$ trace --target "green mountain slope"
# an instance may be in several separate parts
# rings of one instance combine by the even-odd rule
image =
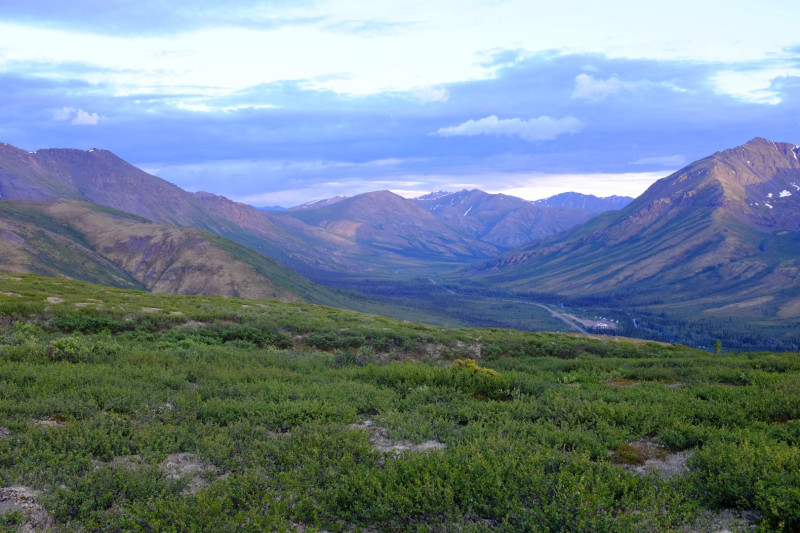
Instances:
[[[539,241],[474,267],[471,272],[487,282],[518,291],[545,292],[574,296],[617,293],[630,295],[630,305],[658,302],[665,307],[699,309],[708,315],[787,319],[800,316],[800,167],[795,146],[756,139],[740,147],[716,153],[658,181],[626,208],[601,215],[559,237]]]
[[[335,299],[331,294],[274,261],[235,243],[204,231],[152,223],[138,217],[78,200],[67,200],[56,202],[15,202],[0,200],[0,222],[3,226],[0,242],[5,270],[63,276],[122,287],[129,287],[174,294],[210,294],[251,298],[271,298],[287,300],[305,299],[328,303]]]

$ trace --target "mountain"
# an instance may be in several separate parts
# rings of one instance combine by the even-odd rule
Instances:
[[[716,153],[696,162],[653,184],[646,192],[623,209],[605,213],[560,236],[543,239],[472,268],[470,272],[486,281],[512,290],[580,296],[603,294],[625,294],[629,305],[660,302],[664,308],[699,308],[706,316],[786,319],[800,316],[800,164],[797,146],[756,138],[742,146]]]
[[[0,255],[3,259],[3,271],[29,272],[51,276],[66,277],[121,287],[173,294],[201,294],[296,301],[307,297],[325,300],[324,291],[287,268],[242,246],[205,231],[153,223],[139,217],[79,200],[63,200],[52,202],[0,201]]]
[[[491,257],[499,251],[496,247],[462,236],[407,200],[387,192],[370,193],[352,198],[340,198],[319,202],[291,211],[265,211],[207,192],[190,193],[133,166],[106,150],[43,149],[30,153],[6,144],[0,146],[0,197],[13,200],[52,201],[63,199],[80,199],[142,217],[152,222],[206,230],[239,243],[276,260],[308,277],[333,283],[342,275],[375,275],[390,276],[401,269],[424,268],[433,263],[442,268]]]
[[[387,254],[387,261],[399,264],[414,259],[429,261],[463,261],[490,257],[497,254],[499,249],[489,244],[485,244],[464,236],[415,203],[388,191],[376,191],[327,203],[321,207],[291,210],[277,214],[270,219],[280,226],[279,219],[299,221],[310,227],[322,229],[356,245],[365,257],[373,257],[377,254]]]
[[[604,211],[621,209],[633,201],[633,198],[625,196],[611,196],[601,198],[593,195],[589,195],[573,192],[566,192],[544,199],[533,201],[535,205],[543,207],[562,207],[585,210],[591,213],[596,214]]]
[[[289,208],[289,210],[296,210],[313,209],[323,207],[334,204],[347,198],[347,196],[339,195],[334,197],[325,199],[316,200],[303,204]]]
[[[553,201],[530,202],[516,197],[501,194],[491,194],[475,189],[451,193],[437,192],[414,199],[415,203],[433,214],[461,233],[504,250],[516,248],[536,239],[561,232],[587,220],[596,214],[605,210],[619,208],[625,199],[609,200],[569,192],[547,200]],[[569,205],[570,200],[575,205]]]

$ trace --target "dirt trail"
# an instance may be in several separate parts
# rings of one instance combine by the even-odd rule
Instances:
[[[485,301],[489,301],[505,303],[512,303],[529,305],[539,307],[545,310],[553,317],[563,322],[571,328],[583,334],[590,334],[587,330],[583,328],[579,321],[570,315],[560,313],[543,304],[519,300],[492,298],[481,298]],[[434,285],[443,289],[447,292],[456,296],[465,296],[439,284],[432,276],[427,279]]]
[[[585,334],[589,334],[588,331],[583,328],[574,321],[570,315],[566,315],[559,313],[543,304],[534,303],[530,303],[530,305],[534,305],[548,311],[553,317],[558,319],[562,321],[579,332]],[[528,303],[527,301],[522,303]]]

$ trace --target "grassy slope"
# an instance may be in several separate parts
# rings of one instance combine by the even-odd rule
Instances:
[[[2,235],[0,242],[0,251],[3,267],[6,271],[31,272],[47,276],[66,277],[127,288],[143,289],[144,285],[120,267],[94,251],[92,246],[81,233],[66,225],[51,215],[18,202],[0,201],[0,228]]]
[[[64,276],[123,287],[139,288],[168,293],[208,293],[257,298],[304,299],[320,303],[332,303],[336,300],[332,292],[316,285],[274,261],[238,244],[213,234],[187,228],[176,228],[153,223],[136,216],[86,202],[66,201],[51,203],[6,202],[0,202],[0,214],[7,231],[13,231],[20,239],[4,238],[2,244],[6,254],[6,265],[14,265],[16,271],[31,271],[48,275]]]
[[[765,529],[795,531],[800,525],[800,356],[796,354],[707,354],[683,347],[568,335],[435,327],[297,303],[149,294],[26,275],[0,275],[0,426],[0,487],[27,486],[44,491],[38,500],[52,514],[56,530],[327,531],[414,531],[458,529],[468,531],[660,531],[701,530],[709,509],[754,510]],[[690,456],[686,473],[670,479],[634,472],[624,467],[647,456],[640,439],[662,443],[661,453],[683,451]],[[174,480],[158,465],[174,453],[191,453],[206,470]],[[394,443],[436,440],[445,447],[424,452],[381,453],[371,427],[382,428],[377,436]],[[11,513],[0,518],[0,528],[10,528],[25,517]],[[453,365],[455,357],[476,357],[479,367]]]

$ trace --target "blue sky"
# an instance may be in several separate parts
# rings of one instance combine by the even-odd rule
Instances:
[[[800,32],[796,32],[794,3],[780,0],[766,4],[749,0],[648,2],[563,0],[557,3],[534,0],[228,1],[167,2],[144,0],[4,0],[0,6],[0,140],[31,151],[46,147],[106,148],[128,161],[189,190],[205,190],[257,205],[294,205],[320,198],[389,189],[409,197],[440,189],[478,188],[535,199],[570,190],[604,196],[615,194],[639,195],[651,182],[696,159],[760,136],[800,144]]]

